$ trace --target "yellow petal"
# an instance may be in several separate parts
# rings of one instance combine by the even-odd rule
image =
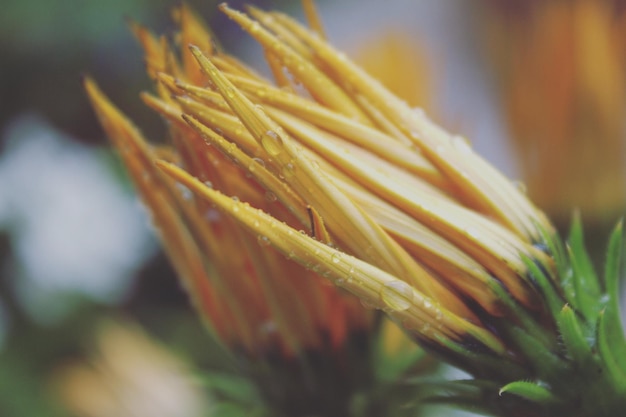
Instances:
[[[459,341],[466,335],[470,335],[488,348],[498,353],[504,353],[504,348],[500,341],[487,331],[466,321],[438,306],[437,302],[425,296],[404,282],[370,264],[335,249],[303,234],[276,220],[259,210],[251,207],[246,203],[234,200],[213,189],[208,188],[181,169],[165,161],[157,164],[163,171],[188,187],[200,196],[214,203],[220,210],[236,219],[252,233],[266,237],[277,250],[308,268],[320,267],[323,275],[367,302],[384,310],[409,330],[418,331],[421,337],[435,341],[441,335]],[[428,327],[423,326],[428,322]]]

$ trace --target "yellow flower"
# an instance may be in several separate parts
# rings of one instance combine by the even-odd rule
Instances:
[[[140,133],[102,94],[92,80],[86,79],[85,86],[103,126],[118,150],[143,200],[150,210],[167,252],[201,315],[222,342],[234,350],[241,350],[251,356],[263,355],[278,349],[288,357],[308,349],[342,346],[351,332],[360,332],[369,327],[371,314],[362,310],[358,302],[329,286],[313,271],[309,271],[286,259],[269,246],[269,242],[265,237],[246,234],[238,224],[216,211],[211,204],[194,199],[189,191],[162,174],[155,166],[157,159],[164,158],[172,163],[180,163],[202,181],[203,187],[216,187],[286,220],[294,226],[315,217],[315,211],[302,206],[301,212],[291,213],[276,198],[297,198],[286,189],[264,189],[261,184],[250,180],[248,173],[234,165],[215,147],[210,147],[179,117],[181,105],[197,106],[201,105],[185,97],[171,98],[165,83],[158,83],[161,100],[145,94],[145,101],[174,122],[169,126],[173,146],[152,147]],[[162,71],[170,70],[180,78],[198,83],[202,81],[202,75],[191,54],[183,54],[182,65],[177,63],[163,38],[159,40],[139,25],[132,26],[145,48],[148,72],[153,78],[164,77]],[[181,24],[180,42],[193,42],[211,51],[210,37],[201,24],[186,7],[176,9],[176,16]],[[263,161],[248,158],[250,167],[273,184],[279,184],[278,178],[271,178],[262,165]],[[235,122],[231,117],[229,127],[234,127]]]
[[[135,29],[146,50],[147,71],[157,83],[157,95],[144,94],[142,99],[168,121],[174,148],[152,148],[89,79],[85,84],[100,120],[117,147],[161,231],[166,248],[202,314],[226,343],[256,355],[278,348],[287,355],[327,345],[339,353],[351,334],[369,328],[371,316],[353,301],[382,310],[418,342],[483,381],[461,387],[458,402],[477,402],[491,397],[487,409],[504,414],[530,399],[538,415],[563,415],[580,398],[582,414],[595,409],[600,397],[605,416],[620,408],[623,389],[619,385],[621,339],[604,337],[619,325],[615,296],[617,261],[611,261],[606,285],[601,287],[584,252],[581,230],[576,229],[568,257],[558,243],[552,225],[516,186],[474,152],[468,141],[437,126],[420,110],[409,106],[324,40],[319,22],[312,32],[284,14],[249,8],[248,15],[221,5],[220,9],[262,44],[275,84],[212,45],[210,36],[184,7],[177,12],[183,30],[175,40],[181,49],[179,58],[164,38],[158,39],[139,26]],[[594,389],[583,392],[589,374],[594,374]],[[512,393],[517,399],[498,400],[497,393]],[[612,254],[620,253],[617,236],[611,241]],[[584,332],[598,328],[598,340]],[[278,330],[266,334],[268,321]],[[320,284],[324,278],[341,289]],[[356,296],[349,299],[341,288]]]
[[[175,144],[188,154],[184,170],[171,161],[158,163],[161,170],[230,217],[271,246],[311,270],[318,270],[368,303],[386,309],[408,328],[418,330],[420,336],[436,342],[440,335],[459,341],[469,334],[493,349],[504,350],[502,344],[481,326],[466,299],[497,316],[500,302],[492,287],[502,284],[515,298],[530,306],[535,303],[524,257],[550,263],[532,244],[540,241],[539,227],[551,230],[544,218],[515,186],[473,152],[465,138],[448,134],[419,111],[412,109],[317,36],[282,14],[250,10],[264,25],[222,5],[221,9],[257,39],[278,66],[273,67],[285,88],[276,88],[229,56],[214,50],[203,33],[204,44],[183,51],[183,62],[189,62],[186,54],[193,54],[207,78],[193,80],[182,71],[169,50],[153,53],[148,46],[148,71],[159,80],[160,97],[144,96],[145,100],[173,123]],[[236,164],[220,164],[220,171],[241,172],[240,176],[224,175],[225,184],[206,185],[207,170],[201,171],[193,156],[205,153],[233,160]],[[110,136],[120,136],[118,116],[108,109],[92,84],[86,84]],[[251,303],[244,308],[233,308],[234,313],[252,316],[240,320],[243,324],[257,316]],[[271,191],[278,201],[274,213],[261,194]],[[220,240],[225,255],[210,256],[216,261],[236,252]],[[314,100],[295,94],[300,84]],[[275,256],[272,248],[266,247],[261,258]],[[258,184],[264,191],[256,195],[249,189]],[[158,42],[143,34],[144,44]],[[297,232],[310,227],[311,233]],[[245,171],[255,182],[245,179]],[[213,88],[201,88],[203,82]]]
[[[486,1],[484,25],[506,116],[530,197],[562,226],[568,224],[572,208],[579,207],[586,220],[598,225],[610,226],[626,207],[624,112],[626,108],[625,46],[626,13],[618,1],[573,0],[564,2],[520,1]]]
[[[208,405],[198,384],[194,382],[192,372],[185,363],[152,340],[139,329],[127,324],[109,323],[99,329],[97,341],[97,349],[88,361],[76,361],[64,365],[55,372],[54,386],[64,404],[73,414],[88,417],[133,417],[143,415],[177,417],[198,417],[205,414]]]

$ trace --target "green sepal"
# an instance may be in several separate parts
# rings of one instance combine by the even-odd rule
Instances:
[[[558,317],[557,321],[564,345],[575,363],[580,366],[584,366],[592,361],[592,350],[580,324],[575,312],[569,305],[565,305]]]
[[[522,260],[527,268],[531,278],[533,279],[535,284],[543,296],[552,315],[552,316],[556,317],[565,303],[561,296],[557,292],[554,287],[552,280],[548,278],[544,272],[537,264],[534,260],[522,254]]]
[[[534,317],[532,317],[528,311],[522,307],[518,303],[502,286],[496,283],[490,286],[491,291],[495,293],[511,315],[519,321],[519,325],[528,333],[542,343],[548,348],[554,347],[556,341],[552,334],[544,327],[539,324]]]
[[[614,348],[610,344],[608,331],[606,323],[604,311],[599,314],[596,333],[597,348],[603,365],[603,372],[607,373],[613,386],[626,388],[626,369],[621,368],[616,359],[616,356],[623,354],[624,346],[620,346],[622,352],[614,352]]]
[[[478,369],[483,373],[490,373],[493,375],[498,375],[502,378],[513,377],[517,375],[521,376],[525,374],[525,370],[520,366],[512,361],[502,357],[490,354],[479,353],[472,349],[469,349],[462,344],[441,335],[434,336],[440,344],[448,351],[446,355],[451,362],[460,368],[473,373]]]
[[[512,338],[520,353],[524,354],[525,357],[533,368],[533,374],[539,378],[544,379],[549,381],[553,380],[557,380],[567,371],[568,364],[554,352],[547,348],[531,335],[519,328],[510,326],[507,330],[508,335]],[[526,374],[529,374],[527,369]]]
[[[591,322],[595,321],[598,313],[602,306],[599,300],[602,290],[599,280],[584,244],[584,234],[579,214],[575,215],[571,226],[567,249],[573,273],[573,282],[575,290],[575,297],[574,306],[579,311]]]
[[[626,369],[626,339],[622,327],[620,312],[620,297],[619,284],[622,268],[622,264],[621,260],[623,252],[623,226],[621,220],[616,226],[611,235],[608,246],[605,266],[604,277],[607,297],[605,311],[605,322],[607,330],[607,342],[613,350],[622,350],[615,356],[622,369]]]
[[[527,381],[518,381],[507,384],[499,390],[499,395],[506,393],[512,394],[537,403],[544,404],[549,404],[557,402],[559,399],[547,388],[539,384]]]

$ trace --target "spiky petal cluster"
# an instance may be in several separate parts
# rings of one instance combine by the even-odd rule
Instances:
[[[590,281],[581,244],[570,256],[562,255],[549,222],[509,180],[474,153],[466,139],[448,133],[428,119],[421,110],[412,109],[313,32],[282,14],[249,8],[249,16],[222,5],[221,9],[262,45],[277,85],[269,82],[224,53],[213,49],[209,40],[181,49],[184,71],[166,44],[141,33],[148,55],[148,71],[158,82],[159,97],[144,96],[145,101],[170,121],[174,129],[173,140],[183,156],[183,166],[167,160],[158,161],[161,181],[185,185],[199,201],[204,201],[267,245],[259,256],[274,259],[275,250],[359,297],[365,304],[385,311],[418,341],[484,381],[446,388],[458,402],[481,402],[491,412],[510,413],[513,407],[531,404],[532,413],[570,411],[571,401],[580,396],[586,373],[598,370],[609,376],[611,360],[623,346],[618,340],[605,350],[597,339],[581,338],[575,327],[594,329],[607,300],[617,295],[600,287],[587,298]],[[198,154],[222,158],[216,170],[227,174],[207,187]],[[603,387],[610,411],[619,401],[621,389],[601,375],[597,386]],[[581,365],[573,352],[576,347],[587,346],[591,359]],[[269,205],[250,189],[262,189],[276,197],[276,205]],[[94,101],[106,127],[111,119],[99,98]],[[571,343],[562,344],[563,320],[570,324]],[[246,181],[232,181],[230,172],[246,172]],[[593,397],[583,397],[584,409],[593,409]],[[203,71],[191,73],[192,57]],[[498,398],[498,391],[515,394]],[[100,96],[89,84],[92,97]]]
[[[234,165],[215,147],[208,147],[198,134],[180,118],[180,101],[193,101],[184,97],[172,98],[164,83],[158,82],[160,98],[144,95],[145,101],[171,120],[170,131],[173,146],[157,147],[150,145],[136,128],[105,98],[93,82],[87,78],[85,86],[105,130],[117,148],[141,197],[150,210],[169,255],[201,315],[224,344],[235,350],[240,349],[254,356],[278,349],[288,355],[326,345],[337,347],[343,344],[349,331],[360,331],[368,327],[370,313],[361,310],[359,303],[325,284],[317,274],[287,260],[270,247],[266,236],[249,236],[233,219],[225,217],[210,204],[194,198],[189,190],[172,180],[157,169],[155,162],[160,159],[182,165],[203,182],[202,186],[218,188],[286,220],[295,227],[309,215],[305,207],[301,213],[291,213],[275,199],[285,192],[280,190],[269,191],[249,179],[249,174]],[[153,78],[165,77],[164,71],[169,70],[182,80],[199,84],[204,78],[191,54],[183,54],[182,65],[177,63],[163,38],[157,39],[144,28],[134,24],[133,29],[145,48],[148,72]],[[182,28],[180,35],[181,42],[199,44],[207,51],[211,52],[210,36],[186,6],[175,10]],[[250,159],[250,168],[263,176],[263,161]]]

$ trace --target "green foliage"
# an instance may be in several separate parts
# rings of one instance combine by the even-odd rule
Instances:
[[[567,243],[543,231],[543,242],[537,247],[544,247],[555,263],[547,265],[529,257],[523,259],[528,271],[528,278],[542,299],[543,311],[534,310],[517,302],[502,288],[493,288],[506,310],[505,317],[499,318],[484,316],[485,323],[506,342],[512,353],[510,357],[496,358],[488,352],[476,352],[458,343],[442,340],[449,356],[451,351],[458,356],[455,363],[473,375],[477,379],[439,384],[439,389],[431,389],[426,401],[445,403],[495,416],[546,416],[565,415],[578,417],[619,415],[626,406],[626,345],[619,312],[619,282],[622,270],[622,223],[618,224],[610,238],[603,275],[597,274],[585,247],[583,229],[579,218],[575,216]]]

